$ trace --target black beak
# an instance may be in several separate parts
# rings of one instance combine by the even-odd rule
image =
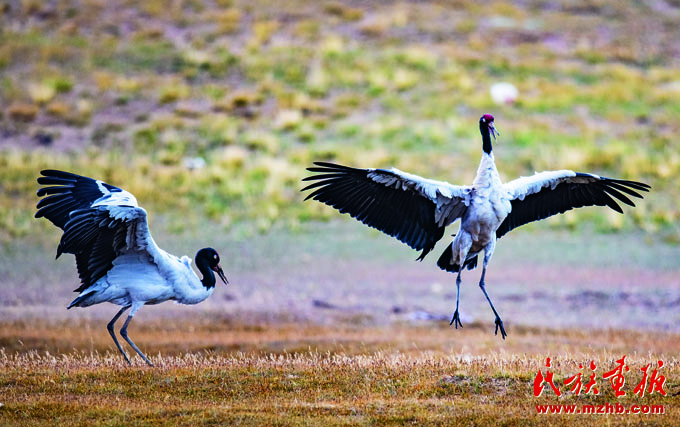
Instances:
[[[226,286],[229,283],[222,269],[219,264],[218,265],[213,268],[213,269],[219,276],[225,284]]]
[[[491,134],[493,137],[495,141],[497,137],[501,133],[497,131],[493,123],[494,122],[492,122],[488,124],[490,131]]]

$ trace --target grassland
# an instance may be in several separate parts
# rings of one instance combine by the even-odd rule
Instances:
[[[102,0],[0,1],[0,425],[492,425],[680,425],[679,395],[680,297],[680,146],[674,142],[680,130],[680,8],[677,1],[440,1],[160,0],[107,2]],[[510,334],[505,342],[494,336],[488,305],[476,287],[477,272],[464,275],[461,291],[464,329],[454,331],[447,324],[456,296],[451,276],[436,269],[431,260],[415,264],[411,250],[355,223],[329,222],[337,213],[316,203],[302,203],[300,180],[313,160],[331,160],[359,166],[391,166],[455,183],[471,181],[479,159],[478,117],[492,112],[502,134],[494,150],[502,177],[507,179],[539,170],[566,168],[649,182],[654,190],[624,215],[586,208],[513,233],[500,241],[486,282]],[[99,177],[133,192],[148,211],[155,239],[172,253],[190,255],[207,243],[219,248],[231,284],[200,305],[144,307],[131,326],[129,333],[158,366],[124,365],[104,328],[115,307],[64,311],[78,280],[71,261],[52,261],[59,235],[47,221],[34,221],[36,176],[42,168],[59,168]],[[533,378],[551,356],[558,385],[593,359],[598,365],[600,396],[532,396]],[[665,415],[537,415],[535,404],[604,404],[664,404]],[[663,359],[667,395],[632,396],[643,366]],[[631,371],[626,374],[628,397],[617,399],[601,374],[625,354]],[[521,94],[513,104],[494,105],[488,87],[501,80],[515,84]]]
[[[515,334],[512,347],[499,352],[486,343],[489,333],[477,328],[465,329],[459,339],[480,352],[476,355],[452,347],[450,328],[395,326],[386,329],[372,328],[302,327],[298,324],[261,327],[231,325],[226,335],[241,343],[258,342],[228,356],[205,351],[174,356],[164,347],[164,355],[151,358],[159,366],[149,369],[139,362],[130,368],[115,354],[85,351],[58,354],[29,352],[13,356],[0,353],[0,423],[26,425],[139,425],[156,424],[181,425],[368,425],[424,424],[429,425],[569,425],[585,423],[592,425],[676,425],[679,417],[678,335],[524,329]],[[596,361],[599,374],[616,366],[615,361],[633,346],[639,350],[625,359],[632,370],[626,376],[627,397],[616,399],[607,380],[598,379],[599,395],[576,395],[563,385],[564,379],[580,372],[578,365]],[[664,415],[573,415],[537,414],[536,404],[601,405],[608,403],[626,405],[664,405]],[[665,397],[655,393],[641,398],[631,391],[641,380],[640,367],[664,359]],[[533,395],[533,381],[539,369],[545,372],[545,357],[552,357],[556,385],[562,389],[563,397],[557,398],[550,389],[538,398]],[[217,333],[220,327],[198,330],[182,337],[182,344]],[[158,331],[163,325],[156,325],[156,331],[139,334],[148,343],[165,341]],[[540,340],[540,352],[514,352]],[[309,344],[307,351],[295,350],[297,345]],[[2,336],[13,334],[3,327]],[[292,351],[281,348],[282,340]]]

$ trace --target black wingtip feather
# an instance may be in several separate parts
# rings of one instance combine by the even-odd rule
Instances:
[[[68,172],[50,169],[40,171],[43,176],[37,177],[37,182],[43,186],[36,193],[38,197],[45,197],[38,201],[36,218],[44,217],[63,230],[68,222],[70,212],[79,209],[89,208],[94,201],[102,197],[103,193],[96,180]],[[106,189],[111,192],[122,191],[118,188],[107,184],[103,184]]]
[[[606,187],[606,192],[620,201],[630,206],[635,206],[635,204],[626,196],[622,193],[615,189],[610,182],[605,182],[604,184]]]
[[[306,182],[315,181],[304,187],[301,191],[314,190],[304,200],[312,199],[337,209],[341,213],[345,213],[365,224],[396,238],[414,249],[423,251],[420,256],[421,261],[433,248],[435,244],[443,235],[444,227],[440,227],[434,222],[436,205],[430,200],[412,190],[390,187],[375,181],[368,177],[369,169],[359,169],[327,162],[318,161],[306,170],[317,174],[302,179]]]
[[[612,180],[612,181],[631,187],[639,190],[649,192],[647,191],[651,190],[651,186],[645,183],[635,181],[625,180]]]
[[[647,184],[635,181],[614,179],[581,173],[575,173],[578,178],[589,178],[587,183],[564,182],[551,189],[547,186],[537,193],[529,194],[522,200],[512,200],[512,211],[495,232],[498,239],[513,229],[527,223],[543,219],[556,214],[565,212],[571,209],[586,206],[606,206],[619,213],[624,214],[623,210],[616,200],[631,206],[636,206],[626,195],[638,198],[644,198],[634,190],[647,192],[652,187]]]
[[[600,189],[601,192],[602,190],[602,196],[605,200],[605,202],[607,206],[616,211],[620,213],[624,213],[621,207],[614,200],[604,189]]]
[[[45,176],[46,177],[52,177],[69,179],[73,179],[81,177],[81,175],[74,174],[72,173],[59,170],[51,169],[40,170],[41,175]]]
[[[331,168],[341,170],[358,170],[355,168],[351,167],[334,163],[329,162],[317,161],[316,161],[312,164],[319,166],[327,168]]]
[[[42,176],[37,178],[37,182],[43,186],[35,193],[41,198],[36,205],[37,211],[34,216],[38,218],[44,217],[64,231],[57,252],[56,259],[64,253],[73,253],[76,257],[76,264],[82,285],[75,291],[81,292],[96,283],[112,266],[112,262],[118,255],[119,248],[114,248],[116,237],[128,229],[119,221],[112,221],[106,212],[90,208],[93,202],[102,197],[104,193],[96,180],[64,171],[48,169],[41,171]],[[121,189],[102,182],[103,187],[111,192],[122,191]]]

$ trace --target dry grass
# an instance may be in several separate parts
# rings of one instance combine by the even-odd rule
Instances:
[[[235,316],[208,312],[200,315],[192,314],[169,317],[161,314],[151,318],[139,316],[130,326],[130,335],[146,353],[176,356],[186,353],[205,352],[224,355],[239,351],[257,355],[314,352],[327,352],[357,355],[383,351],[417,355],[429,351],[445,354],[468,354],[489,356],[497,353],[522,355],[569,354],[570,358],[587,356],[597,352],[606,352],[612,356],[634,352],[641,355],[655,354],[670,355],[680,354],[680,341],[675,333],[610,330],[565,330],[513,325],[508,341],[502,341],[493,335],[493,327],[491,323],[467,322],[462,330],[452,330],[446,322],[427,322],[423,325],[401,322],[383,326],[357,323],[354,318],[340,318],[331,326],[313,323],[281,320],[272,322],[262,316],[252,315],[247,323],[237,320]],[[22,354],[32,352],[56,354],[67,354],[71,352],[103,353],[116,350],[105,328],[106,319],[52,321],[33,319],[16,321],[3,321],[0,333],[0,347],[8,354]]]
[[[0,333],[5,345],[27,336],[46,342],[48,351],[23,351],[23,346],[11,345],[0,354],[0,424],[32,425],[139,424],[201,425],[230,424],[263,425],[289,425],[318,424],[330,425],[387,424],[488,425],[500,422],[513,425],[553,423],[562,426],[576,421],[576,415],[536,415],[535,404],[600,404],[620,402],[625,405],[664,404],[666,415],[579,415],[578,421],[593,424],[677,424],[680,414],[678,393],[680,366],[677,356],[680,346],[677,334],[610,331],[580,332],[519,328],[506,343],[489,334],[488,325],[468,325],[463,331],[433,325],[418,327],[397,324],[387,327],[272,325],[241,325],[219,320],[209,323],[184,318],[182,332],[178,320],[158,322],[134,329],[133,337],[150,355],[157,367],[148,369],[137,357],[133,366],[127,366],[113,349],[102,325],[37,323],[33,329],[27,324],[3,324]],[[578,364],[596,360],[599,374],[616,366],[614,361],[626,353],[631,371],[626,375],[628,396],[617,400],[607,382],[599,377],[600,396],[575,396],[562,385],[565,378],[579,372]],[[632,389],[642,379],[638,368],[663,359],[667,395],[633,396]],[[533,379],[547,356],[551,357],[557,385],[562,387],[562,399],[547,391],[539,399],[533,396]],[[55,353],[61,339],[71,341],[72,350]]]

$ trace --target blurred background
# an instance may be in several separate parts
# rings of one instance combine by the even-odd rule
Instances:
[[[101,179],[132,192],[148,211],[155,240],[170,253],[192,255],[203,246],[217,247],[231,283],[199,307],[160,306],[141,310],[142,316],[215,316],[247,322],[377,323],[404,322],[448,324],[455,301],[455,277],[437,270],[435,253],[419,264],[409,248],[320,204],[303,201],[301,180],[312,161],[328,160],[361,167],[390,167],[453,183],[470,183],[478,166],[481,145],[477,122],[482,113],[493,113],[501,135],[494,151],[503,180],[548,169],[568,169],[648,182],[654,189],[623,216],[603,208],[582,209],[513,231],[499,243],[486,283],[511,335],[513,326],[645,328],[677,331],[680,324],[680,144],[680,1],[529,0],[513,2],[448,1],[160,0],[0,0],[0,322],[20,322],[26,319],[109,319],[117,309],[113,305],[65,312],[78,281],[72,256],[53,261],[60,232],[47,221],[34,219],[38,171],[53,167]],[[463,274],[462,301],[463,322],[493,323],[493,317],[477,285],[480,270]]]

